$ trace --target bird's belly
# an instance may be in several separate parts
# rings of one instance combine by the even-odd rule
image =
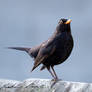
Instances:
[[[73,47],[73,43],[71,42],[69,42],[65,44],[63,50],[58,51],[57,54],[58,52],[57,58],[59,59],[56,59],[55,63],[56,65],[64,62],[70,55]]]
[[[62,46],[58,48],[57,49],[54,53],[54,54],[48,57],[44,63],[44,65],[48,66],[52,66],[60,64],[64,62],[69,56],[71,52],[73,47],[73,43],[71,42],[70,42],[66,44],[62,47]]]
[[[54,56],[56,57],[52,56],[54,57],[52,61],[51,60],[52,64],[51,62],[52,65],[54,61],[54,65],[57,65],[63,63],[69,56],[71,52],[71,50],[66,51],[68,50],[64,50],[61,54],[59,51],[59,55]]]

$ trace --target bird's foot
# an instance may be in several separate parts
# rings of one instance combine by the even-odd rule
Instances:
[[[61,79],[56,78],[51,80],[52,82],[53,80],[52,86],[51,84],[51,88],[59,81],[63,80]]]
[[[63,79],[57,79],[59,78],[55,79],[50,80],[52,81],[61,81]]]

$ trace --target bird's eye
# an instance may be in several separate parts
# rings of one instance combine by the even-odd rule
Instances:
[[[60,19],[59,24],[62,24],[64,22],[61,20]]]

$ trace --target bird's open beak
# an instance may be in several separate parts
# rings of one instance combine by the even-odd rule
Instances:
[[[69,19],[64,23],[66,24],[70,24],[72,20],[70,19]]]

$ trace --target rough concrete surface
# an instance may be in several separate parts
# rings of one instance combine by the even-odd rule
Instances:
[[[0,82],[0,92],[92,92],[92,84],[90,83],[86,83],[74,82],[62,81],[58,81],[54,86],[53,83],[55,81],[52,81],[48,79],[27,79],[21,82],[12,80],[7,80],[1,79]]]

